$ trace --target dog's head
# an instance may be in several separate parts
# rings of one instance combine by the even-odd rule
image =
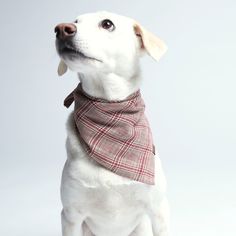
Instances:
[[[97,13],[85,14],[80,16],[72,23],[65,23],[57,25],[55,29],[56,35],[56,47],[61,60],[58,69],[58,74],[63,75],[66,71],[68,66],[72,70],[83,74],[90,71],[102,73],[113,73],[118,74],[121,76],[131,76],[138,64],[139,57],[145,52],[158,61],[167,49],[165,43],[145,29],[138,23],[132,19],[111,13],[105,12],[99,12]]]

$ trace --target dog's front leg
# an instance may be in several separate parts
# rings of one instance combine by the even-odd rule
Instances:
[[[167,198],[165,197],[160,204],[159,207],[152,209],[151,215],[152,226],[153,232],[153,236],[169,236],[169,204]]]
[[[83,230],[82,225],[85,218],[85,217],[80,214],[77,212],[71,212],[73,211],[63,209],[61,214],[62,230],[62,235],[65,236],[83,236]]]

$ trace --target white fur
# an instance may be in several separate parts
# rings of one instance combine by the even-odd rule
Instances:
[[[109,171],[90,159],[81,146],[73,118],[71,114],[67,123],[68,137],[66,143],[67,153],[68,157],[63,171],[61,187],[61,195],[63,207],[62,216],[62,220],[63,236],[169,236],[169,216],[168,203],[165,196],[166,188],[166,183],[159,158],[156,154],[156,184],[153,186],[134,181],[117,175]],[[105,12],[81,15],[75,24],[77,28],[77,34],[73,40],[77,48],[87,56],[98,59],[96,60],[81,58],[70,58],[60,54],[62,60],[69,68],[78,73],[81,82],[84,90],[90,95],[110,100],[120,100],[125,98],[139,89],[141,79],[139,63],[139,57],[141,53],[140,44],[140,39],[134,34],[134,20],[114,14]],[[99,26],[99,22],[104,19],[111,19],[116,27],[115,31],[109,32]]]

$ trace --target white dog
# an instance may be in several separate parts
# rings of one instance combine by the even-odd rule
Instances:
[[[117,174],[105,168],[90,157],[81,143],[73,114],[69,118],[67,124],[68,136],[66,144],[68,157],[63,171],[61,187],[61,196],[63,205],[62,216],[62,226],[63,236],[138,236],[169,236],[169,216],[168,203],[165,195],[166,189],[166,182],[159,157],[155,155],[155,184],[146,184]],[[58,74],[61,75],[65,73],[68,67],[73,71],[77,72],[83,91],[90,96],[108,101],[122,101],[139,90],[141,80],[139,60],[140,55],[146,52],[157,61],[166,52],[166,46],[162,41],[146,30],[138,23],[132,19],[122,16],[106,12],[99,12],[79,16],[73,23],[60,24],[54,29],[57,35],[56,47],[61,60],[58,69]]]

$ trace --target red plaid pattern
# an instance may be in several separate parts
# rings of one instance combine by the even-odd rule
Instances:
[[[139,91],[129,96],[126,100],[118,101],[108,101],[92,97],[83,91],[80,83],[77,88],[65,99],[64,104],[67,108],[75,101],[74,116],[75,121],[81,142],[90,157],[104,167],[117,174],[137,181],[153,185],[154,183],[154,170],[155,166],[154,153],[154,148],[149,124],[144,113],[145,105]]]

